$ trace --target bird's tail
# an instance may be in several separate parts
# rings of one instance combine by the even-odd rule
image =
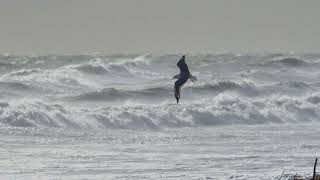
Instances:
[[[175,92],[175,96],[177,103],[179,103],[180,95],[180,90],[181,90],[179,86],[178,88],[175,84],[174,90]]]
[[[190,74],[190,75],[189,79],[193,82],[197,81],[197,77]]]

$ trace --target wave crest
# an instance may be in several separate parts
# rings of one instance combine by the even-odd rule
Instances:
[[[0,121],[3,126],[36,127],[59,127],[82,128],[110,128],[149,129],[154,129],[170,127],[205,126],[227,125],[234,124],[255,124],[278,123],[298,123],[312,121],[319,121],[320,117],[319,100],[313,96],[301,98],[294,98],[287,96],[273,96],[266,98],[261,98],[253,100],[249,98],[241,98],[230,95],[221,94],[213,98],[208,99],[204,101],[184,104],[173,104],[163,103],[158,105],[142,104],[127,105],[123,104],[118,106],[100,106],[90,109],[80,106],[76,108],[74,107],[70,108],[69,104],[46,104],[39,101],[34,101],[26,100],[12,103],[10,102],[4,102],[0,103]]]

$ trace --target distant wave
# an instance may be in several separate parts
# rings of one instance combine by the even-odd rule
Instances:
[[[243,83],[238,83],[230,81],[221,81],[214,83],[204,83],[199,85],[187,86],[183,88],[182,94],[186,99],[199,96],[207,96],[211,97],[227,91],[233,91],[238,93],[242,95],[252,97],[260,95],[266,95],[277,94],[290,88],[298,90],[305,92],[309,90],[313,91],[312,87],[302,82],[292,82],[278,83],[271,86],[262,87],[258,88],[257,86],[252,83],[242,82]],[[141,89],[128,89],[106,88],[96,91],[83,93],[78,95],[74,95],[64,98],[71,101],[95,101],[108,102],[128,100],[132,99],[140,101],[154,101],[155,99],[158,101],[161,99],[165,100],[172,99],[173,93],[173,84],[172,87],[168,86],[157,87]]]
[[[142,100],[152,100],[156,98],[165,97],[171,97],[170,93],[168,92],[171,91],[167,88],[151,88],[139,90],[123,90],[112,88],[108,88],[97,91],[85,93],[67,98],[73,101],[107,101],[105,102],[112,101],[120,101],[132,98],[139,98]]]
[[[109,73],[107,69],[100,65],[96,64],[84,64],[80,65],[76,67],[75,68],[80,71],[86,73],[93,74],[104,75]]]
[[[78,72],[74,70],[70,70],[69,68],[63,67],[64,68],[50,69],[23,69],[15,71],[2,75],[1,80],[4,81],[10,82],[11,81],[16,82],[20,82],[19,81],[24,83],[28,82],[33,84],[36,83],[51,83],[58,86],[62,85],[71,86],[88,86],[88,84],[91,84],[89,80],[80,76]]]
[[[271,61],[271,64],[280,64],[288,66],[293,66],[291,67],[306,65],[307,63],[301,59],[295,58],[282,58],[284,59],[275,60]]]
[[[187,89],[190,88],[204,90],[209,90],[222,91],[236,89],[243,87],[241,85],[234,82],[228,81],[221,81],[216,83],[210,84],[212,83],[206,83],[202,85],[198,86],[187,87]]]
[[[149,70],[148,64],[150,63],[148,59],[147,60],[145,56],[138,56],[138,57],[131,59],[123,59],[113,60],[111,61],[107,59],[96,58],[86,63],[75,65],[67,66],[73,69],[75,69],[82,73],[94,75],[98,75],[105,76],[105,78],[113,79],[118,77],[123,78],[154,78],[160,78],[161,76],[160,74]]]
[[[313,104],[319,104],[320,102],[320,96],[314,95],[313,95],[309,97],[308,96],[307,101]]]
[[[290,87],[300,89],[313,89],[311,86],[303,82],[291,81],[283,83],[279,83],[280,86]]]
[[[0,88],[4,89],[13,90],[35,90],[35,87],[31,85],[26,84],[18,82],[0,82]]]
[[[172,98],[173,88],[173,84],[172,87],[157,87],[141,89],[132,90],[128,90],[112,88],[107,88],[92,92],[89,92],[67,98],[73,101],[119,101],[123,100],[132,99],[147,101],[152,101],[155,99],[163,98],[165,99]],[[183,90],[184,95],[192,96],[196,96],[202,93],[217,93],[226,91],[231,90],[235,90],[242,91],[247,93],[257,91],[253,84],[238,84],[234,82],[228,81],[221,81],[216,83],[211,84],[209,83],[205,83],[201,85],[195,86],[186,86]]]
[[[20,69],[22,70],[14,71],[12,72],[7,75],[7,76],[11,77],[16,76],[25,76],[30,75],[34,73],[38,73],[42,71],[39,69]]]

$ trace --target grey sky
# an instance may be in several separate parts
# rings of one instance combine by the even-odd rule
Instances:
[[[111,53],[179,53],[234,52],[286,52],[290,51],[301,52],[319,52],[320,44],[320,0],[314,0],[186,0],[0,0],[0,52],[21,53],[88,53],[92,52]]]

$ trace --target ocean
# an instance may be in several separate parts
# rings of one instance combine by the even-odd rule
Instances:
[[[175,102],[172,77],[180,72],[176,64],[180,55],[175,54],[167,55],[134,55],[128,54],[108,55],[96,54],[74,55],[25,55],[3,54],[0,58],[0,179],[7,179],[278,179],[285,169],[284,179],[289,178],[289,174],[312,175],[314,160],[320,151],[320,92],[320,54],[269,53],[263,54],[243,54],[220,53],[216,54],[186,54],[186,61],[192,74],[199,79],[195,82],[188,81],[182,89],[180,103]]]

